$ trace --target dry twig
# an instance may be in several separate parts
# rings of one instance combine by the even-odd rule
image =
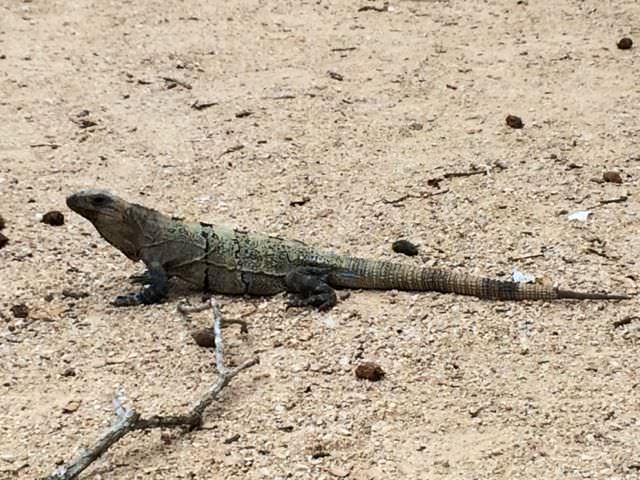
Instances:
[[[227,154],[242,150],[243,148],[244,150],[244,145],[240,145],[233,146],[229,148],[223,152],[218,156],[218,159]]]
[[[241,329],[241,333],[248,333],[248,323],[243,319],[253,314],[257,311],[257,307],[255,305],[248,311],[243,313],[237,318],[225,318],[220,322],[223,328],[233,324],[240,325]],[[188,315],[192,313],[197,313],[205,310],[209,308],[209,304],[205,302],[199,305],[190,305],[183,301],[178,304],[177,308],[178,312],[182,314],[184,319],[188,320]],[[190,326],[188,321],[187,324]]]
[[[190,429],[201,427],[204,412],[237,374],[259,362],[257,357],[247,360],[237,367],[229,369],[224,365],[224,355],[221,331],[222,317],[216,301],[212,298],[209,303],[213,316],[213,327],[215,338],[215,353],[218,378],[205,394],[192,408],[188,413],[184,414],[162,416],[158,414],[148,418],[143,418],[133,409],[124,406],[123,395],[121,391],[116,392],[114,400],[114,407],[116,415],[116,420],[110,428],[105,431],[92,447],[84,450],[73,460],[57,468],[54,473],[47,477],[47,480],[69,480],[75,478],[93,462],[103,454],[121,438],[131,431],[158,428],[167,428],[186,427]]]
[[[617,320],[613,322],[613,326],[614,328],[618,328],[629,324],[633,321],[636,320],[640,320],[640,316],[629,315]]]
[[[179,79],[177,79],[172,77],[164,76],[159,77],[166,82],[167,88],[174,88],[175,86],[179,86],[186,89],[191,90],[192,86],[188,83]]]
[[[446,193],[450,190],[448,189],[438,191],[434,192],[425,192],[417,194],[405,194],[395,199],[391,199],[391,200],[384,198],[380,201],[385,204],[398,204],[407,199],[412,198],[419,199],[423,199],[428,198]]]
[[[603,199],[598,201],[598,204],[587,208],[587,210],[592,210],[596,208],[615,203],[623,203],[627,201],[628,200],[628,196],[624,195],[619,197],[610,199]]]
[[[521,261],[535,258],[544,257],[544,252],[539,252],[541,253],[530,254],[514,257],[509,257],[509,261]]]
[[[482,168],[472,165],[471,171],[455,172],[451,172],[443,174],[443,177],[446,179],[460,177],[466,177],[476,175],[488,175],[492,169],[499,171],[501,171],[507,168],[502,162],[496,161],[492,165]]]

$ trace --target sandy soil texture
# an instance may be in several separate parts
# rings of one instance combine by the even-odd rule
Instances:
[[[8,242],[0,251],[0,478],[37,478],[96,439],[112,418],[111,399],[120,384],[141,414],[184,412],[214,378],[213,353],[196,345],[174,307],[182,296],[196,303],[202,296],[177,285],[166,304],[120,310],[109,305],[115,295],[132,290],[127,277],[141,270],[101,239],[89,223],[65,208],[65,196],[79,189],[97,186],[179,217],[237,225],[362,256],[388,258],[508,279],[514,268],[577,290],[638,293],[640,229],[640,86],[640,4],[635,0],[367,1],[71,1],[0,1],[0,213]],[[637,299],[619,302],[494,302],[434,293],[354,291],[329,313],[285,308],[284,298],[219,297],[229,317],[252,311],[248,335],[231,326],[225,333],[227,356],[232,365],[258,353],[261,363],[238,376],[208,413],[204,429],[188,433],[154,431],[127,436],[86,472],[82,478],[413,479],[640,479],[640,323]],[[387,374],[379,383],[357,379],[353,370],[365,359],[379,363]],[[392,252],[391,243],[402,237],[418,244],[420,254],[412,259]],[[59,227],[40,222],[40,214],[59,209],[66,219]],[[587,221],[568,221],[568,213],[591,210]],[[506,125],[507,114],[522,118],[523,129]],[[616,47],[622,36],[638,41],[629,50]],[[211,321],[205,312],[192,320],[201,328]]]

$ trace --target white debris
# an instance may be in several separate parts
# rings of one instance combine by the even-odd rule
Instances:
[[[582,211],[578,211],[571,213],[566,217],[570,221],[580,221],[585,222],[588,218],[593,212],[589,210],[586,210]]]

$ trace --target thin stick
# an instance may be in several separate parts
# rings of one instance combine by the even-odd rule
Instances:
[[[106,431],[102,435],[90,449],[84,449],[75,460],[65,465],[59,467],[48,479],[56,479],[65,480],[75,478],[92,463],[96,460],[121,438],[131,431],[136,429],[136,425],[139,419],[139,414],[132,410],[128,410],[124,416],[118,418],[116,422]]]
[[[224,352],[221,331],[221,313],[217,303],[212,297],[210,301],[213,317],[213,327],[215,342],[215,347],[216,367],[220,376],[223,377],[228,373],[224,365]]]
[[[519,261],[531,259],[535,258],[544,257],[544,252],[539,252],[541,253],[530,254],[517,257],[510,257],[509,260],[512,261]]]
[[[164,76],[159,77],[169,84],[174,84],[182,87],[191,91],[192,87],[189,83],[172,77]]]
[[[598,204],[587,208],[587,210],[591,210],[607,205],[615,203],[623,203],[627,201],[628,197],[625,195],[619,197],[610,199],[603,199],[598,201]]]
[[[619,319],[613,322],[613,327],[616,328],[630,324],[633,320],[640,320],[640,316],[629,315],[621,319]]]
[[[382,198],[381,202],[387,204],[397,204],[409,198],[424,199],[443,194],[449,192],[449,189],[444,189],[439,191],[427,193],[425,192],[418,194],[406,194],[399,197],[395,199],[390,200]]]
[[[471,171],[457,172],[452,172],[446,173],[442,176],[446,179],[450,178],[463,177],[474,176],[472,175],[489,174],[492,168],[494,168],[500,171],[508,168],[503,164],[498,161],[493,164],[483,169],[478,167],[472,167]]]
[[[248,323],[242,319],[255,313],[258,309],[254,304],[251,310],[240,314],[239,318],[223,318],[221,324],[223,328],[224,328],[232,324],[240,325],[242,333],[248,333]],[[177,307],[178,312],[181,313],[186,320],[188,325],[190,326],[188,320],[188,315],[192,313],[197,313],[209,308],[211,304],[204,302],[199,305],[190,305],[185,301],[181,301]]]
[[[118,389],[114,398],[114,406],[116,417],[114,424],[105,431],[91,448],[85,449],[73,460],[59,467],[46,480],[70,480],[75,478],[92,463],[102,455],[114,444],[128,433],[132,431],[156,428],[166,428],[187,427],[191,429],[201,427],[204,412],[237,374],[260,362],[257,357],[247,360],[235,368],[227,369],[224,364],[224,353],[221,329],[222,323],[222,317],[216,301],[212,298],[209,303],[212,310],[215,341],[216,368],[218,373],[218,377],[215,382],[187,414],[169,415],[155,415],[148,418],[143,418],[133,409],[124,406],[123,393]],[[201,312],[202,306],[190,308]]]

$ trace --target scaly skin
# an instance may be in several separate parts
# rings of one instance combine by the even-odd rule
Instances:
[[[133,261],[142,261],[148,269],[143,278],[145,287],[139,292],[117,297],[114,304],[122,306],[159,302],[168,292],[168,277],[177,277],[204,291],[232,294],[270,295],[285,291],[297,294],[294,305],[312,305],[323,309],[332,307],[336,302],[334,287],[369,289],[391,289],[453,293],[497,300],[538,300],[571,299],[617,300],[630,298],[624,295],[575,292],[542,285],[500,281],[437,269],[379,260],[369,260],[340,255],[295,241],[243,231],[225,226],[180,222],[149,208],[128,202],[106,191],[98,190],[84,190],[67,197],[67,204],[72,210],[88,219],[105,239]]]

